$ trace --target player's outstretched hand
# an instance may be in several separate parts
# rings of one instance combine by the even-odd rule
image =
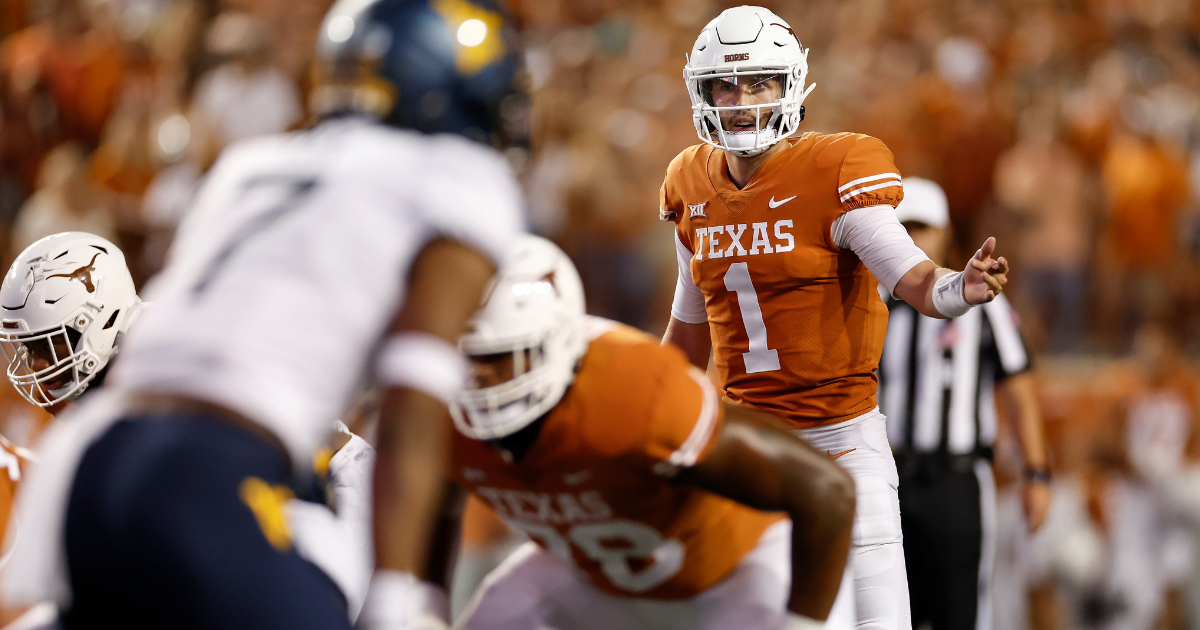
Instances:
[[[968,262],[963,274],[963,297],[969,304],[976,305],[989,302],[1002,292],[1004,286],[1007,282],[1007,274],[1010,268],[1007,261],[1003,256],[993,259],[992,254],[997,246],[995,237],[989,237],[975,254]]]

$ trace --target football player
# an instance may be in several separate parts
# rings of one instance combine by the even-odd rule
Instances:
[[[787,22],[762,7],[743,6],[723,11],[697,38],[684,71],[700,144],[684,150],[668,167],[660,197],[660,218],[674,222],[680,276],[664,342],[679,346],[696,366],[706,367],[712,352],[723,393],[732,401],[779,414],[813,444],[836,459],[855,479],[858,499],[852,563],[860,628],[906,628],[910,625],[897,496],[897,475],[876,401],[876,374],[886,329],[887,311],[875,289],[876,281],[928,317],[955,317],[999,294],[1006,281],[1007,261],[992,256],[996,240],[989,238],[961,272],[940,268],[913,244],[892,210],[902,197],[901,179],[888,149],[876,138],[854,133],[797,133],[804,114],[808,54]]]
[[[35,533],[18,547],[5,586],[9,599],[51,599],[66,607],[65,627],[349,628],[346,603],[329,577],[297,553],[283,505],[308,480],[314,455],[367,376],[384,387],[374,480],[375,576],[359,624],[371,628],[402,626],[421,594],[431,527],[440,508],[444,445],[452,433],[445,404],[461,389],[466,367],[454,344],[476,307],[496,261],[521,232],[520,190],[504,157],[488,144],[516,136],[521,100],[513,90],[516,54],[499,13],[472,1],[342,0],[327,13],[318,42],[320,84],[313,101],[324,120],[311,130],[251,140],[229,147],[210,172],[175,240],[170,263],[144,293],[155,305],[129,337],[107,387],[73,412],[73,421],[57,423],[43,441],[41,463],[19,501],[19,512]]]
[[[123,254],[117,246],[97,235],[81,232],[66,232],[42,238],[18,255],[0,287],[0,350],[7,359],[7,377],[21,397],[56,416],[68,410],[82,395],[102,385],[124,339],[145,306],[137,294]],[[370,446],[344,429],[333,437],[337,448],[318,463],[329,479],[341,519],[314,500],[324,499],[316,486],[307,501],[290,500],[287,512],[300,554],[316,563],[335,580],[348,601],[353,616],[365,597],[364,573],[370,573],[360,551],[365,536],[359,532],[363,509],[355,509],[373,458]],[[9,443],[0,436],[0,470],[7,470],[8,484],[0,472],[0,541],[4,536],[16,484],[34,459],[32,453]],[[20,537],[20,522],[14,518],[5,553],[0,556],[2,570]],[[44,616],[47,612],[41,606],[28,614],[32,617]],[[9,618],[14,611],[0,609],[0,621]]]
[[[0,349],[6,360],[8,380],[25,400],[56,415],[89,389],[102,383],[123,338],[143,308],[121,251],[106,239],[85,232],[66,232],[39,239],[19,254],[0,286]],[[20,519],[9,519],[16,487],[35,459],[30,451],[14,446],[0,435],[0,539],[5,542],[0,558],[0,571],[6,566],[22,536]],[[45,603],[26,612],[19,622],[28,624],[54,617],[53,607]],[[11,609],[0,607],[0,622],[12,621],[25,607]]]
[[[473,379],[452,409],[458,431],[454,438],[452,473],[459,484],[485,501],[512,526],[533,538],[488,576],[456,626],[471,630],[564,629],[812,629],[826,627],[848,554],[854,500],[852,481],[830,459],[796,438],[767,414],[721,401],[712,382],[679,351],[629,327],[585,315],[580,278],[566,255],[546,240],[530,236],[514,250],[460,345],[471,361]],[[853,612],[847,604],[842,627],[852,627]]]

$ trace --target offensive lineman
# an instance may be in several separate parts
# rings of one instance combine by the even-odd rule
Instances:
[[[40,239],[18,255],[0,287],[0,350],[7,360],[7,379],[26,401],[57,416],[71,408],[83,395],[100,387],[111,369],[122,344],[146,306],[139,298],[121,250],[105,238],[85,232],[64,232]],[[364,576],[369,576],[368,559],[362,555],[366,519],[359,512],[361,479],[369,475],[371,449],[365,442],[346,433],[334,437],[340,448],[328,457],[328,476],[337,499],[338,517],[318,501],[324,498],[315,486],[309,501],[294,499],[288,502],[288,516],[299,553],[322,568],[335,581],[347,599],[351,615],[357,614],[366,590]],[[7,468],[10,482],[18,482],[23,468],[6,456],[10,453],[30,462],[33,454],[12,447],[0,437],[0,470]],[[6,484],[0,487],[0,539],[4,538],[13,493]],[[0,570],[21,538],[19,519],[13,519],[4,554],[0,554]],[[27,613],[31,619],[47,613],[41,606]],[[15,612],[0,609],[0,622]]]
[[[854,502],[852,480],[826,457],[778,426],[767,414],[720,401],[714,385],[677,350],[625,325],[584,315],[584,298],[576,270],[563,252],[544,238],[525,237],[504,262],[489,296],[460,342],[473,367],[473,380],[451,409],[457,424],[451,470],[459,484],[490,504],[510,525],[534,538],[489,575],[456,626],[465,630],[606,630],[677,629],[807,630],[853,627],[853,612],[848,604],[827,624],[847,558]]]
[[[329,11],[317,43],[322,75],[315,101],[325,120],[313,130],[250,141],[230,148],[215,166],[174,243],[171,263],[145,293],[156,303],[127,342],[109,387],[44,439],[43,461],[20,508],[37,535],[19,548],[6,588],[10,599],[49,598],[65,606],[65,627],[348,628],[346,605],[331,580],[297,554],[281,507],[306,473],[335,416],[345,408],[365,376],[385,386],[374,487],[376,573],[358,625],[369,628],[403,627],[419,610],[430,530],[439,507],[443,446],[450,436],[445,403],[460,389],[466,368],[453,343],[477,305],[496,261],[522,229],[518,186],[501,155],[456,135],[498,142],[513,135],[499,105],[512,95],[515,57],[499,15],[474,2],[433,3],[422,0],[342,0]],[[471,19],[483,37],[471,47],[454,39],[456,30]]]
[[[64,410],[84,393],[102,382],[123,338],[143,308],[121,251],[114,244],[96,235],[82,232],[68,232],[51,235],[34,242],[18,255],[0,287],[0,350],[5,358],[7,379],[26,401],[55,415]],[[20,518],[9,518],[17,484],[34,460],[32,452],[13,447],[0,435],[0,540],[5,541],[0,558],[0,570],[4,569],[23,537]],[[13,618],[26,607],[11,609],[0,605],[0,626],[8,623],[37,625],[54,618],[54,608],[45,602],[26,611],[19,621]]]
[[[803,101],[814,86],[805,86],[808,54],[785,21],[764,8],[745,6],[726,10],[706,26],[695,43],[684,71],[698,137],[703,143],[684,150],[668,167],[660,198],[660,219],[676,222],[679,281],[664,342],[680,346],[696,366],[706,367],[712,353],[724,394],[732,401],[777,413],[789,420],[798,433],[835,459],[856,479],[857,503],[852,560],[859,627],[897,629],[911,626],[897,495],[897,474],[876,402],[876,374],[886,328],[887,310],[875,290],[876,281],[929,317],[955,317],[999,294],[1006,281],[1007,261],[990,257],[996,242],[989,237],[962,273],[940,268],[917,249],[892,211],[902,197],[901,181],[890,152],[878,139],[856,133],[795,135],[803,116]]]

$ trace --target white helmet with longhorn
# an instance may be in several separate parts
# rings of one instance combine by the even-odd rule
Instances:
[[[120,339],[135,319],[141,305],[122,252],[106,239],[84,232],[67,232],[46,237],[32,244],[17,257],[0,287],[0,347],[8,362],[7,377],[26,400],[40,407],[47,407],[79,396],[116,354]]]

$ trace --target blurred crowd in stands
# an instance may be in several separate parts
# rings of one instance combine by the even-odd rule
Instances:
[[[995,235],[1014,268],[1009,292],[1030,347],[1039,358],[1043,405],[1055,451],[1056,511],[1042,539],[1023,537],[1015,503],[997,515],[1009,536],[997,556],[998,586],[1019,593],[997,606],[997,628],[1103,628],[1200,627],[1200,544],[1200,477],[1187,477],[1200,456],[1200,380],[1188,358],[1200,356],[1200,8],[1197,0],[761,0],[790,23],[811,53],[805,130],[862,132],[880,137],[893,151],[902,174],[933,179],[947,191],[956,239],[950,266],[960,266],[987,235]],[[0,11],[0,265],[38,238],[65,230],[89,230],[121,244],[139,285],[161,268],[172,236],[206,170],[229,142],[306,125],[312,44],[329,0],[3,0]],[[536,118],[531,151],[509,151],[527,187],[533,227],[570,251],[586,279],[591,311],[660,333],[666,321],[676,274],[673,240],[657,219],[658,189],[670,158],[697,141],[680,71],[699,29],[728,4],[709,0],[507,0],[521,28]],[[20,444],[43,422],[6,387],[0,389],[0,429]]]

